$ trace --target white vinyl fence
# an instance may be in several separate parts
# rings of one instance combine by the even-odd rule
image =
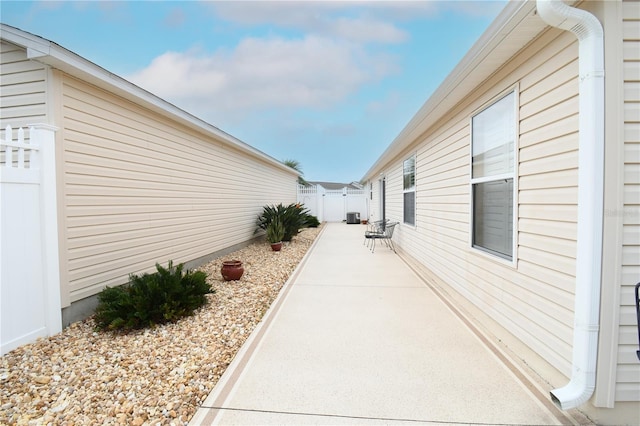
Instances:
[[[347,214],[352,212],[359,213],[361,219],[368,219],[368,203],[367,192],[363,189],[355,189],[346,187],[339,190],[327,190],[319,185],[303,186],[299,185],[298,189],[297,202],[304,204],[305,208],[309,209],[310,213],[316,216],[320,222],[340,222],[347,219]]]
[[[4,354],[17,347],[34,341],[39,337],[50,336],[62,330],[61,313],[56,196],[55,149],[55,129],[47,125],[33,125],[27,131],[21,128],[15,131],[8,126],[0,142],[0,355]]]

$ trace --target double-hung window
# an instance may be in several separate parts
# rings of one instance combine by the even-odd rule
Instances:
[[[513,259],[514,235],[514,180],[515,172],[516,102],[515,92],[511,92],[476,115],[472,117],[472,177],[471,181],[472,191],[472,243],[474,247],[506,259]]]
[[[416,159],[414,155],[403,162],[403,223],[411,225],[415,225],[415,209],[416,205],[415,182],[415,167]]]

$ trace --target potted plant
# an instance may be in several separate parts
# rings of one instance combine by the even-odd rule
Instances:
[[[221,274],[225,281],[231,281],[240,280],[243,274],[244,270],[242,263],[242,261],[238,260],[228,260],[223,262],[221,269]]]
[[[282,240],[284,236],[285,232],[284,226],[280,220],[276,219],[270,222],[266,229],[266,236],[267,240],[271,245],[272,251],[280,251],[282,247]]]

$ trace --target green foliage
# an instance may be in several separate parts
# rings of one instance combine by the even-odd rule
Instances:
[[[275,220],[279,220],[282,224],[284,228],[284,235],[281,241],[291,241],[292,237],[298,234],[299,230],[308,226],[307,217],[310,216],[308,210],[304,209],[302,205],[293,203],[287,206],[280,203],[277,205],[265,206],[261,215],[258,216],[257,225],[259,229],[267,230],[270,223]]]
[[[306,187],[311,185],[301,176],[305,173],[302,172],[301,164],[296,160],[291,159],[287,159],[283,161],[285,165],[295,170],[301,174],[298,178],[298,184],[299,184]]]
[[[276,218],[270,222],[266,229],[266,238],[269,243],[276,243],[281,242],[283,238],[285,233],[285,229],[280,219]]]
[[[156,264],[157,272],[152,274],[146,273],[140,276],[130,274],[130,284],[121,286],[105,288],[98,296],[99,303],[94,316],[97,329],[121,329],[128,330],[142,328],[175,321],[182,317],[192,315],[196,309],[207,303],[206,294],[214,292],[206,280],[206,273],[200,271],[194,272],[188,271],[183,275],[183,263],[173,268],[173,263],[169,260],[168,269]]]
[[[320,223],[317,217],[310,214],[307,214],[305,218],[306,227],[315,228],[317,228],[320,224]]]

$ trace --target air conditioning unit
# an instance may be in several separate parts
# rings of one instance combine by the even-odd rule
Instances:
[[[360,213],[358,212],[348,212],[347,215],[347,224],[360,224]]]

